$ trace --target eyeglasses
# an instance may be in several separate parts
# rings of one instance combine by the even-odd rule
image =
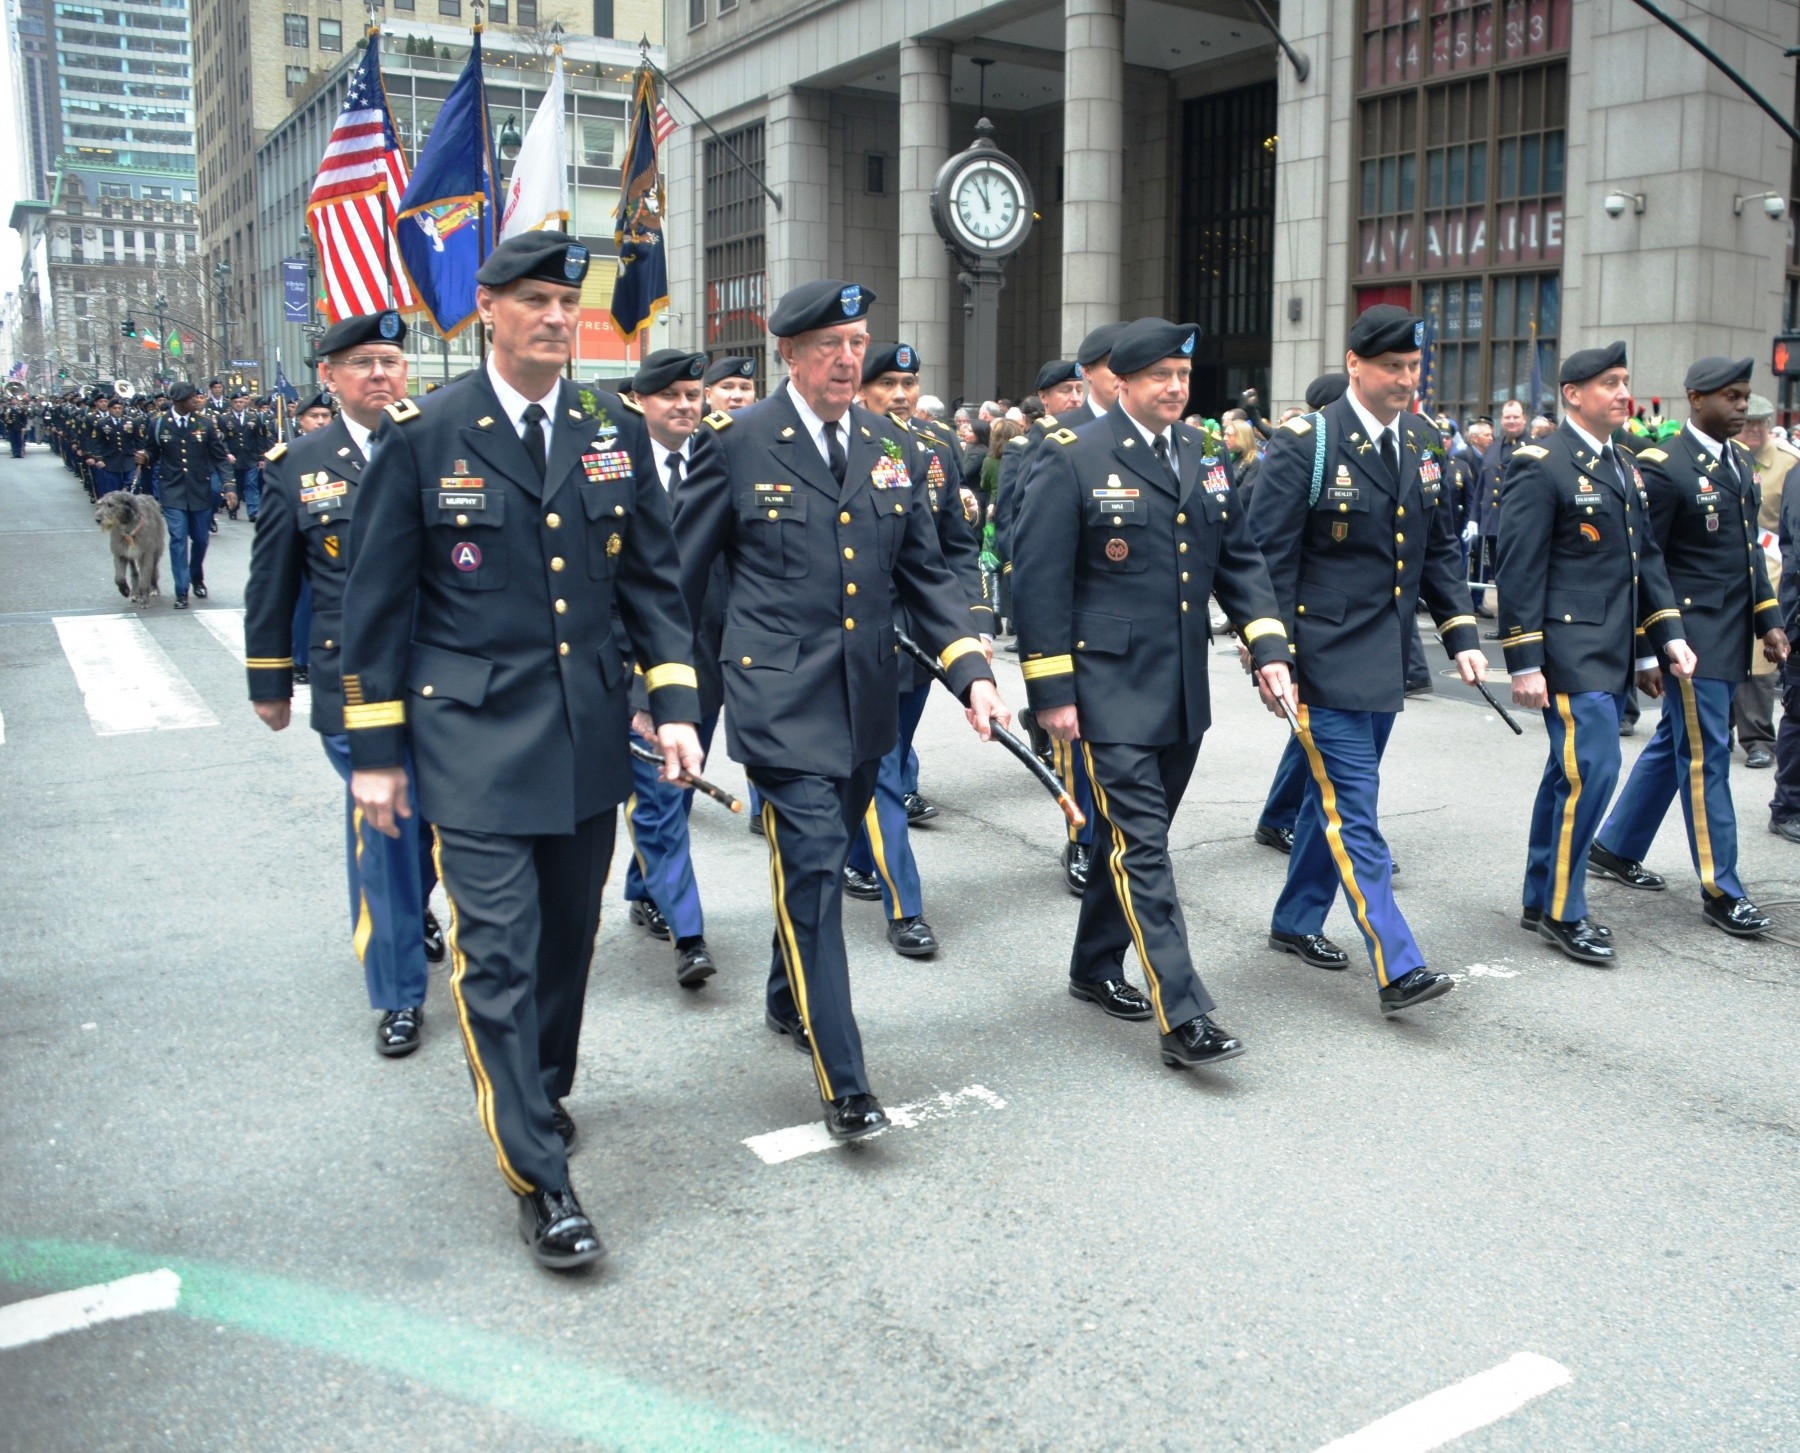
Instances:
[[[385,355],[365,355],[359,354],[331,361],[332,368],[341,368],[355,374],[368,375],[378,371],[397,372],[404,370],[407,365],[404,357]]]

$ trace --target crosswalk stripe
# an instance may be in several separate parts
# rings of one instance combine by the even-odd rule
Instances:
[[[241,608],[210,609],[194,612],[193,618],[235,657],[241,665],[245,662],[247,654],[244,625],[246,612]],[[310,687],[304,683],[292,686],[292,708],[296,718],[304,721],[310,711]]]
[[[105,616],[57,616],[53,622],[63,650],[79,686],[95,733],[100,736],[217,726],[219,721],[136,616]]]

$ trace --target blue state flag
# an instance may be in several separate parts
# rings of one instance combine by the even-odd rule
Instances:
[[[618,247],[618,268],[610,309],[613,320],[627,343],[652,324],[656,313],[669,305],[663,220],[664,194],[660,178],[655,127],[658,99],[652,75],[647,68],[639,70],[630,120],[620,202],[615,221],[615,241]]]
[[[466,65],[434,122],[398,209],[398,240],[402,261],[415,293],[440,334],[452,337],[476,320],[476,272],[492,248],[496,216],[493,153],[482,67],[481,37],[476,32]]]
[[[273,392],[285,400],[290,407],[298,403],[299,397],[297,388],[289,381],[283,369],[282,364],[278,361],[276,367],[276,379]]]

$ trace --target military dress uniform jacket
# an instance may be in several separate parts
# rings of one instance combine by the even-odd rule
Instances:
[[[1173,426],[1179,483],[1169,475],[1128,416],[1116,405],[1108,414],[1074,429],[1054,428],[1041,448],[1021,500],[1013,594],[1022,670],[1033,710],[1078,704],[1083,737],[1099,742],[1159,748],[1196,741],[1210,724],[1208,595],[1213,594],[1248,642],[1257,666],[1288,659],[1287,640],[1268,575],[1232,489],[1227,455],[1209,453],[1202,434],[1183,424]]]
[[[923,484],[943,555],[968,604],[968,628],[971,634],[992,636],[994,629],[993,605],[985,596],[985,582],[980,567],[980,541],[964,512],[955,449],[922,425],[915,426],[889,416],[894,427],[912,435],[909,470],[916,484]],[[931,678],[903,652],[899,658],[898,686],[903,693],[925,684]],[[900,626],[912,640],[919,641],[919,624],[896,595]]]
[[[145,433],[141,421],[129,414],[117,420],[108,420],[102,425],[98,440],[99,450],[96,456],[101,459],[101,467],[109,473],[129,475],[136,470],[135,453],[144,446]]]
[[[1782,625],[1782,617],[1758,537],[1761,496],[1750,452],[1735,441],[1726,441],[1737,477],[1685,428],[1664,442],[1640,450],[1636,456],[1649,508],[1650,531],[1659,547],[1686,638],[1698,658],[1695,677],[1740,682],[1749,675],[1757,637]]]
[[[1066,425],[1054,415],[1045,414],[1032,422],[1025,432],[1010,439],[1001,451],[994,503],[995,533],[998,553],[1009,569],[1015,557],[1019,508],[1025,482],[1039,447],[1050,434],[1063,427],[1076,427],[1085,422],[1086,409],[1074,412],[1075,416]]]
[[[1498,535],[1502,493],[1508,464],[1517,448],[1530,442],[1523,436],[1516,441],[1500,435],[1483,455],[1476,479],[1476,498],[1473,514],[1482,536],[1491,538]]]
[[[395,402],[375,440],[352,520],[343,625],[344,716],[354,768],[400,766],[409,730],[417,769],[418,808],[441,827],[518,836],[563,834],[628,797],[633,779],[627,749],[629,681],[611,628],[615,599],[636,658],[645,663],[651,714],[658,724],[699,719],[688,615],[679,598],[676,549],[667,497],[658,479],[641,415],[603,391],[595,415],[586,414],[574,383],[559,385],[546,474],[541,482],[482,369],[417,400]]]
[[[247,408],[241,415],[235,410],[229,410],[218,417],[220,430],[230,454],[235,457],[237,469],[255,468],[273,441],[272,435],[261,415]]]
[[[292,620],[302,581],[311,580],[313,612],[308,651],[312,702],[310,725],[323,735],[345,732],[341,678],[343,598],[348,575],[350,523],[366,462],[341,418],[289,445],[277,445],[267,456],[246,594],[245,640],[251,700],[291,699],[293,663]]]
[[[1685,634],[1630,452],[1615,448],[1626,483],[1565,422],[1538,444],[1519,446],[1508,468],[1496,571],[1501,610],[1500,631],[1508,671],[1542,670],[1552,694],[1628,691],[1636,662]]]
[[[993,680],[980,644],[971,633],[969,605],[938,544],[925,483],[908,472],[911,436],[882,415],[851,405],[845,483],[838,485],[783,386],[767,399],[733,415],[713,414],[702,424],[723,442],[727,468],[696,482],[680,516],[682,588],[691,610],[700,603],[717,557],[726,555],[733,579],[721,645],[729,753],[745,765],[843,778],[887,753],[898,738],[895,594],[910,613],[919,646],[936,653],[960,699],[977,680]]]
[[[1479,636],[1463,575],[1461,553],[1438,434],[1430,424],[1411,412],[1399,414],[1399,482],[1395,484],[1350,402],[1341,398],[1323,409],[1327,450],[1317,502],[1309,505],[1317,441],[1312,416],[1295,417],[1277,429],[1266,454],[1251,516],[1252,531],[1264,552],[1284,623],[1292,637],[1301,701],[1310,706],[1346,711],[1395,712],[1403,709],[1405,692],[1404,635],[1414,630],[1418,602],[1423,597],[1449,655],[1479,648]]]
[[[179,417],[171,414],[158,417],[143,448],[160,484],[161,502],[166,508],[202,512],[212,508],[212,470],[229,468],[227,453],[215,415],[204,411]]]

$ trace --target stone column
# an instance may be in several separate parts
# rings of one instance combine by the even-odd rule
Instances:
[[[829,98],[821,93],[792,88],[777,93],[770,102],[766,136],[765,175],[771,189],[783,199],[779,211],[771,203],[766,213],[767,309],[771,313],[782,294],[800,282],[830,276],[829,232],[830,168]],[[771,364],[771,383],[779,369]]]
[[[898,317],[900,339],[914,344],[924,360],[924,391],[949,399],[949,384],[956,371],[950,356],[951,320],[955,299],[952,261],[930,218],[929,194],[938,171],[950,153],[951,46],[946,41],[905,39],[900,44]]]
[[[1121,305],[1121,250],[1123,191],[1124,0],[1065,0],[1065,88],[1062,304],[1062,357],[1072,357],[1082,337],[1095,326],[1118,319]]]

